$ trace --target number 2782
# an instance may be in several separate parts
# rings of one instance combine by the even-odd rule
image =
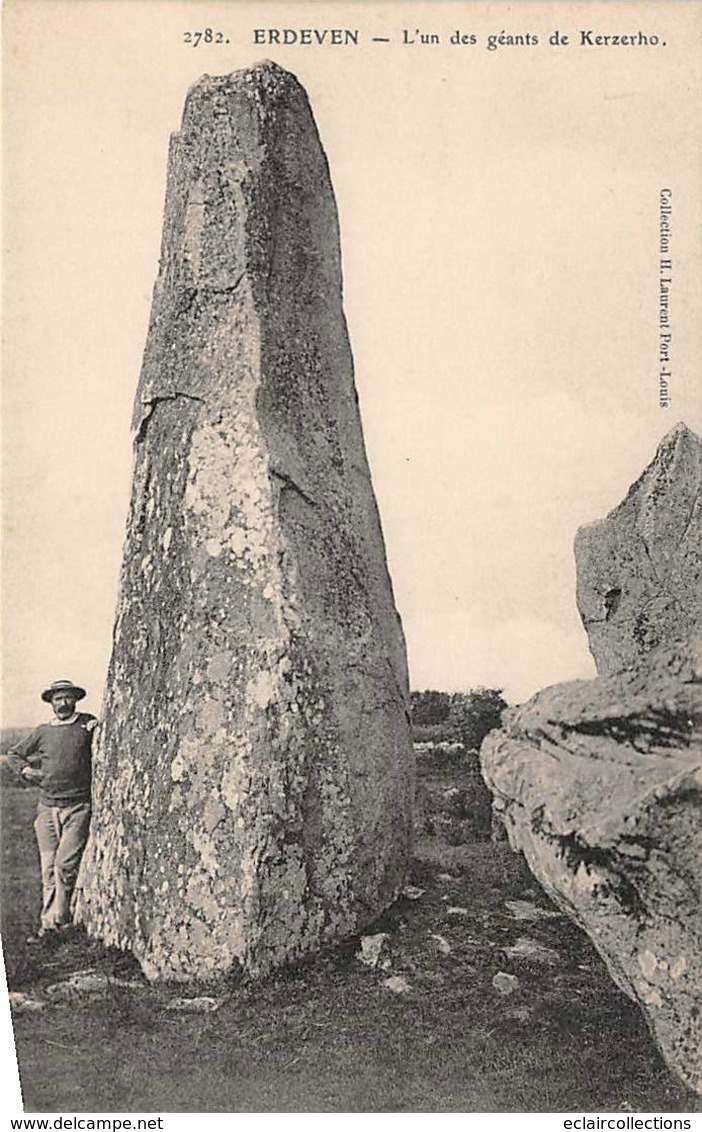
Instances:
[[[185,43],[195,47],[201,44],[229,44],[229,38],[225,38],[224,33],[220,31],[216,31],[211,28],[207,28],[199,31],[185,31],[183,34]]]

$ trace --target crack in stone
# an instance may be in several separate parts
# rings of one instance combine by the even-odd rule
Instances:
[[[292,489],[306,501],[311,507],[317,507],[317,501],[309,494],[287,474],[275,468],[271,467],[270,474],[281,480],[284,486]]]
[[[602,737],[612,739],[618,743],[625,743],[641,753],[647,753],[654,747],[690,747],[694,729],[694,724],[687,713],[681,712],[675,715],[665,712],[665,719],[670,722],[664,723],[662,718],[646,719],[639,715],[623,716],[608,716],[593,720],[584,720],[574,723],[559,721],[548,721],[553,728],[559,730],[563,739],[569,734],[580,734],[592,737]],[[555,742],[544,732],[543,737],[549,742]]]
[[[197,304],[200,297],[205,299],[213,295],[231,295],[236,293],[247,274],[246,268],[237,277],[234,282],[225,286],[210,285],[189,287],[180,291],[181,303],[176,306],[175,317],[179,319],[189,314]]]
[[[196,395],[177,390],[172,394],[163,394],[157,395],[148,401],[143,402],[144,410],[144,414],[141,418],[139,425],[136,431],[134,441],[135,445],[141,444],[145,438],[148,423],[151,421],[156,407],[159,403],[167,401],[173,401],[182,398],[198,402],[204,405],[205,399]]]
[[[697,508],[697,499],[693,500],[693,501],[689,517],[685,525],[683,532],[678,541],[678,545],[682,546],[686,538],[693,521]]]
[[[644,550],[645,555],[650,565],[654,577],[663,591],[665,588],[665,581],[660,575],[653,561],[648,544],[644,535],[639,535],[639,538]]]

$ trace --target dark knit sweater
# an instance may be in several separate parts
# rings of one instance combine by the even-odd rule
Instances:
[[[8,752],[7,760],[17,773],[39,760],[42,777],[39,799],[47,805],[63,807],[91,800],[91,754],[92,732],[98,721],[88,713],[79,713],[71,723],[53,724],[49,723],[40,725],[24,740],[17,744]]]

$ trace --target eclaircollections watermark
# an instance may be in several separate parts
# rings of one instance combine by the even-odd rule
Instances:
[[[661,408],[668,408],[671,403],[672,355],[671,296],[673,262],[671,256],[671,247],[672,189],[662,188],[659,197],[659,247],[658,352],[659,367],[658,376],[658,403]]]

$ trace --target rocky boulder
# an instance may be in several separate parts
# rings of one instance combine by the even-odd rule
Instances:
[[[681,423],[663,439],[654,458],[622,502],[602,520],[582,527],[576,535],[577,603],[599,674],[605,675],[638,665],[654,650],[702,630],[702,440]]]
[[[653,655],[646,670],[555,686],[539,693],[525,705],[508,713],[502,730],[490,733],[481,750],[482,770],[504,820],[512,847],[523,853],[532,871],[556,903],[583,927],[604,959],[616,983],[641,1006],[656,1041],[671,1068],[692,1088],[702,1089],[699,1009],[702,998],[702,919],[700,915],[702,764],[702,652],[698,644],[685,644]]]
[[[135,410],[134,478],[103,724],[95,755],[94,820],[79,883],[77,916],[92,935],[135,954],[149,978],[188,980],[241,968],[255,976],[364,927],[395,899],[405,882],[410,849],[413,783],[405,645],[387,570],[383,539],[364,446],[344,315],[337,212],[326,161],[305,93],[292,75],[269,63],[230,75],[202,78],[188,93],[181,130],[171,141],[160,266]]]

